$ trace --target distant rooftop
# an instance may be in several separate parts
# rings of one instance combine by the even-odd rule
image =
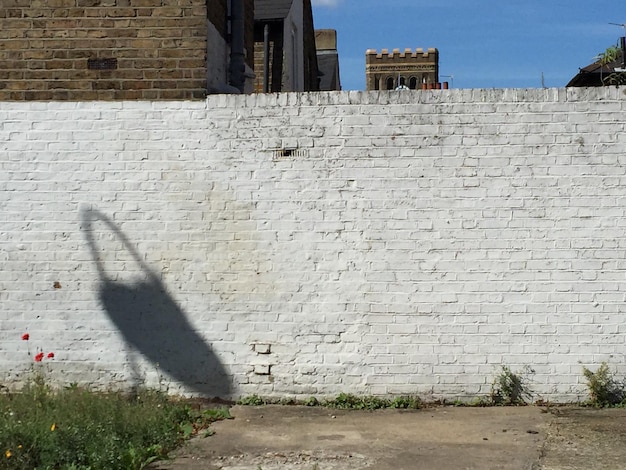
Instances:
[[[623,56],[624,52],[620,51],[615,61],[609,63],[604,65],[598,62],[593,63],[585,67],[580,69],[578,74],[570,80],[566,87],[579,87],[602,86],[607,85],[603,80],[622,68],[623,64]]]
[[[255,0],[255,9],[254,16],[255,20],[278,20],[286,18],[292,6],[293,0]]]
[[[330,29],[316,29],[315,32],[316,49],[319,51],[322,50],[332,50],[336,51],[337,47],[337,37],[336,30]]]
[[[320,73],[320,90],[325,91],[340,90],[341,88],[339,73],[339,61],[337,49],[337,35],[336,30],[328,29],[323,29],[319,30],[315,30],[315,37],[317,57],[318,69]]]

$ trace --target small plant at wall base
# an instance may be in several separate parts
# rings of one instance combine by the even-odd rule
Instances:
[[[268,403],[266,400],[255,394],[247,397],[244,397],[237,401],[237,404],[247,406],[258,406],[263,405]]]
[[[298,401],[294,399],[284,400],[275,400],[267,399],[254,395],[242,398],[237,402],[239,405],[250,406],[255,406],[271,404],[298,405],[309,406],[319,406],[339,409],[360,410],[370,410],[390,408],[401,409],[418,409],[422,407],[422,402],[420,398],[416,396],[400,396],[392,399],[373,396],[359,396],[351,394],[341,393],[335,398],[326,400],[319,400],[315,397],[310,397],[303,401]]]
[[[491,392],[490,396],[492,404],[497,405],[523,405],[527,404],[527,400],[531,400],[532,394],[527,384],[526,376],[535,372],[527,366],[520,372],[513,372],[508,366],[502,366],[501,371],[492,384]]]
[[[625,404],[626,400],[626,383],[617,381],[610,370],[607,363],[603,362],[598,369],[594,372],[583,366],[583,374],[587,381],[590,397],[590,405],[598,407],[605,407]]]
[[[389,400],[373,396],[358,396],[350,394],[341,393],[333,400],[329,400],[326,405],[332,408],[345,409],[368,410],[380,409],[389,407]]]
[[[385,398],[374,396],[366,396],[341,393],[335,399],[327,400],[323,405],[331,408],[355,410],[367,410],[386,409],[390,408],[397,409],[418,409],[422,407],[422,402],[418,396],[400,396],[393,398]]]

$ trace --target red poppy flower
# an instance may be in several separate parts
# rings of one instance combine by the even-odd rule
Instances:
[[[40,362],[42,361],[44,357],[44,353],[43,352],[39,352],[34,358],[35,362]]]
[[[49,352],[46,357],[50,359],[53,358],[55,357],[53,356],[55,356],[53,352]]]
[[[24,333],[21,337],[21,339],[26,341],[29,340],[29,335],[28,333]]]

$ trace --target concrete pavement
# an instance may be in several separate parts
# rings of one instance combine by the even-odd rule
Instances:
[[[551,470],[626,469],[626,409],[601,410],[573,407],[495,407],[481,408],[438,406],[413,411],[393,410],[363,411],[336,410],[320,407],[266,405],[262,406],[234,406],[231,410],[234,419],[213,423],[214,436],[195,438],[173,455],[173,460],[152,464],[151,470],[357,470],[366,469],[387,470],[458,469]]]

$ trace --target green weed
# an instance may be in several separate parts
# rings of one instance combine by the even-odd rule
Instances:
[[[526,400],[533,397],[527,384],[526,375],[533,373],[532,369],[527,366],[520,372],[514,372],[506,366],[502,366],[501,372],[494,380],[492,384],[491,392],[490,396],[492,404],[497,405],[522,405],[526,404]]]
[[[225,407],[219,408],[211,408],[203,411],[201,414],[205,421],[210,422],[208,423],[227,419],[232,419],[229,409]]]
[[[471,400],[461,399],[456,399],[451,403],[443,403],[446,404],[450,404],[455,407],[489,407],[495,405],[491,397],[479,396],[469,399]]]
[[[258,406],[266,404],[268,404],[266,400],[265,400],[261,397],[255,394],[247,397],[244,397],[237,401],[237,404],[247,406]]]
[[[406,409],[418,409],[422,407],[422,402],[419,397],[411,396],[404,396],[402,397],[397,397],[391,400],[389,407],[391,408]]]
[[[417,409],[421,407],[421,400],[417,397],[397,397],[393,399],[382,398],[373,396],[358,396],[350,394],[341,393],[335,399],[327,401],[325,405],[333,408],[344,409],[367,410],[371,410],[388,408],[409,409]]]
[[[626,397],[625,384],[616,380],[611,372],[607,363],[603,362],[598,369],[594,372],[583,366],[583,374],[586,379],[590,395],[590,404],[594,406],[601,407],[614,406],[626,403]]]
[[[306,406],[319,406],[320,404],[319,400],[315,397],[311,397],[307,399],[302,403]]]
[[[343,409],[368,410],[380,409],[389,407],[389,400],[373,396],[358,396],[350,394],[341,393],[333,400],[328,401],[326,405],[333,408]]]
[[[240,405],[256,406],[276,403],[286,405],[321,406],[338,409],[367,410],[383,409],[387,408],[404,409],[418,409],[422,407],[422,401],[417,396],[406,396],[396,397],[392,399],[373,396],[359,396],[351,394],[341,393],[336,398],[327,400],[320,400],[313,396],[301,401],[292,399],[274,401],[255,395],[242,398],[237,402]]]

